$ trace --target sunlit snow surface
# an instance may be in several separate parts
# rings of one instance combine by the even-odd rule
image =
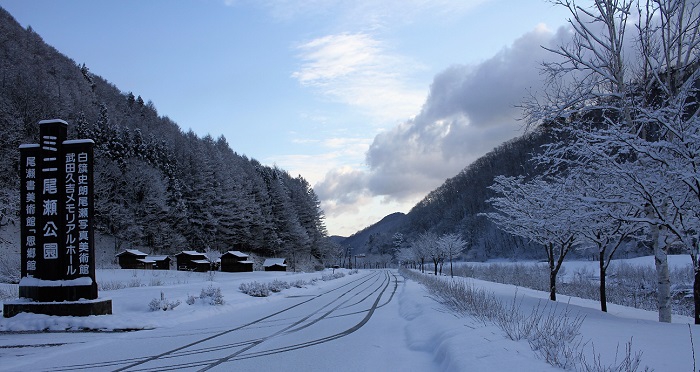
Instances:
[[[412,281],[406,281],[395,271],[361,270],[356,274],[329,281],[318,280],[301,288],[291,288],[264,298],[254,298],[239,292],[240,283],[253,281],[268,282],[277,279],[289,282],[320,278],[322,273],[291,273],[269,272],[207,274],[171,271],[97,270],[97,281],[116,287],[127,285],[132,287],[100,291],[100,298],[112,298],[114,315],[85,317],[54,317],[24,313],[0,322],[0,371],[71,370],[79,365],[92,370],[115,370],[139,363],[127,370],[168,368],[172,366],[196,371],[213,362],[223,361],[212,370],[395,371],[537,371],[556,370],[536,356],[526,341],[510,341],[496,326],[453,314],[432,299],[422,286]],[[621,358],[626,344],[631,340],[633,351],[642,351],[642,365],[658,371],[692,370],[694,366],[691,333],[696,352],[700,352],[700,329],[693,325],[690,318],[674,316],[674,324],[657,323],[657,313],[611,305],[607,314],[599,312],[599,302],[559,296],[557,307],[585,316],[580,339],[593,347],[606,364]],[[548,293],[468,279],[491,292],[507,303],[517,296],[525,311],[547,301]],[[202,288],[220,287],[226,304],[217,306],[197,302],[191,306],[186,303],[188,296],[199,296]],[[173,311],[149,311],[148,303],[162,294],[170,301],[181,301]],[[576,271],[575,266],[589,265],[594,272],[596,262],[568,263],[567,273]],[[687,256],[670,257],[673,266],[690,264]],[[629,262],[653,266],[653,258],[646,257]],[[75,332],[83,329],[99,329],[103,332]],[[111,332],[111,330],[144,329],[130,332]]]

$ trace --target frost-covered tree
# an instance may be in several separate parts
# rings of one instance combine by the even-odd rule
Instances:
[[[407,247],[401,248],[397,254],[397,259],[399,262],[399,264],[405,267],[416,268],[416,262],[412,247]]]
[[[438,244],[441,248],[441,250],[449,261],[450,265],[450,276],[453,277],[453,259],[463,251],[466,245],[466,241],[464,241],[460,235],[452,233],[453,234],[446,234],[442,236],[438,239]]]
[[[572,199],[573,179],[552,179],[546,180],[540,177],[527,181],[522,177],[512,177],[498,176],[491,187],[499,196],[489,200],[497,212],[484,214],[502,229],[514,235],[523,237],[539,244],[544,248],[547,258],[549,271],[550,299],[556,302],[556,278],[566,256],[575,245],[579,243],[580,235],[577,227],[579,222],[577,211]]]
[[[405,241],[403,233],[397,232],[392,236],[392,256],[397,257],[400,251],[403,247]]]
[[[436,235],[431,235],[429,240],[433,240],[426,245],[427,251],[427,255],[433,263],[434,269],[434,275],[438,275],[438,271],[442,272],[442,265],[444,261],[447,256],[446,246],[440,243],[440,241]]]
[[[431,248],[437,244],[437,238],[435,234],[427,232],[418,235],[418,237],[410,244],[411,255],[418,264],[422,273],[425,271],[425,262],[426,258],[430,257]]]
[[[569,148],[565,156],[558,159],[565,163],[576,162],[607,170],[606,176],[618,180],[629,206],[640,214],[633,220],[647,224],[656,259],[658,280],[659,321],[670,322],[670,281],[666,257],[670,244],[683,244],[690,253],[698,273],[697,201],[698,169],[697,89],[700,10],[698,3],[681,0],[595,0],[591,6],[583,6],[572,0],[555,0],[555,4],[568,8],[571,15],[572,42],[551,50],[558,60],[544,65],[548,83],[546,93],[526,103],[526,118],[531,125],[546,124],[556,129],[561,128],[571,137],[561,143],[561,148]],[[696,314],[700,309],[699,291],[696,297]],[[700,312],[695,321],[700,321]]]
[[[601,310],[607,312],[607,295],[606,288],[607,270],[615,254],[622,245],[631,241],[644,239],[641,234],[643,226],[637,221],[640,211],[628,203],[624,195],[619,192],[625,189],[618,186],[617,180],[606,177],[603,172],[592,177],[583,172],[577,175],[577,186],[580,186],[577,202],[581,216],[579,230],[583,240],[594,246],[599,263],[599,289]]]

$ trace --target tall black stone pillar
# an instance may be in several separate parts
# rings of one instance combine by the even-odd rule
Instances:
[[[67,123],[62,119],[40,121],[40,144],[20,145],[21,193],[21,271],[22,277],[19,287],[20,298],[33,300],[42,306],[26,305],[21,309],[5,307],[4,315],[8,317],[19,311],[37,312],[56,315],[94,315],[111,313],[111,301],[93,301],[93,306],[84,302],[98,299],[97,284],[95,278],[95,257],[93,223],[94,206],[93,153],[94,142],[90,140],[67,140]],[[54,302],[81,302],[72,307],[64,304],[57,307],[46,304]]]

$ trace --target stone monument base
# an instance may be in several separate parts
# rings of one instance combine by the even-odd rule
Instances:
[[[37,302],[22,298],[17,300],[5,302],[3,306],[3,316],[6,318],[12,317],[22,312],[59,316],[76,316],[107,315],[112,314],[112,301],[109,299],[84,300],[71,302],[66,301],[62,302]]]
[[[24,279],[20,282],[19,289],[19,297],[28,299],[39,302],[61,302],[66,301],[75,302],[84,299],[90,300],[98,298],[96,283],[92,282],[87,285],[63,285],[64,281],[42,281],[45,283],[59,283],[52,286],[41,286],[26,285]]]

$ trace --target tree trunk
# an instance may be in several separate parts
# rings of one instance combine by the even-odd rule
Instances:
[[[556,301],[556,273],[552,271],[550,271],[550,300],[552,301]]]
[[[601,311],[607,312],[606,286],[606,269],[604,264],[605,262],[604,256],[604,252],[601,252],[599,260],[600,268],[600,273],[599,271],[600,279],[600,297]]]
[[[671,313],[671,307],[670,278],[667,255],[664,230],[662,226],[653,225],[651,229],[652,244],[654,244],[655,264],[657,275],[657,297],[659,317],[659,321],[670,323],[672,318]]]
[[[698,267],[698,263],[694,261],[694,284],[693,288],[694,310],[694,314],[695,324],[700,324],[700,267]]]
[[[549,243],[547,247],[548,253],[549,278],[550,292],[550,301],[556,301],[556,276],[557,272],[555,268],[554,257],[554,250],[553,252],[554,247],[553,243]]]

